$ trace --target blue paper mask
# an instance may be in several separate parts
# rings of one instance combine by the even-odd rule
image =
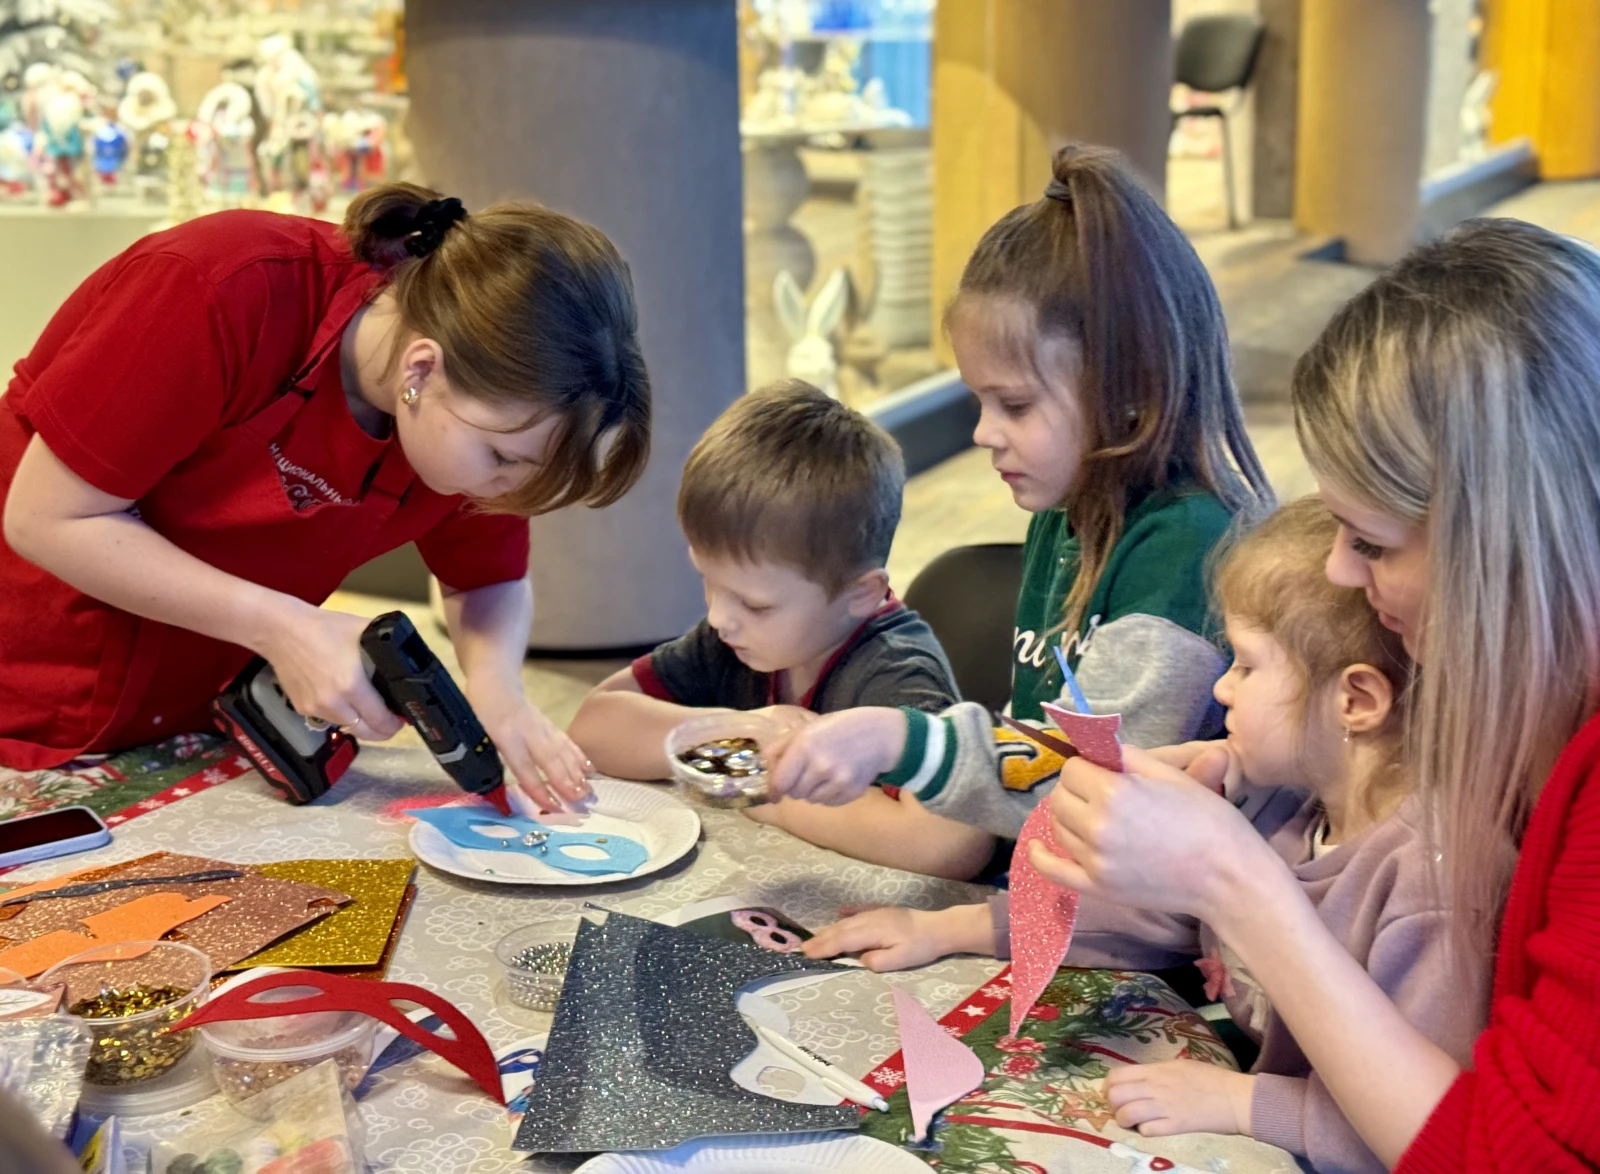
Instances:
[[[409,811],[405,813],[433,826],[453,844],[467,849],[525,854],[562,871],[584,875],[631,874],[648,860],[649,851],[637,841],[619,835],[564,831],[521,816],[507,817],[480,807],[441,807]],[[568,850],[575,847],[591,848],[604,854],[601,859],[575,855]],[[505,837],[481,833],[480,827],[505,828],[515,832],[514,836]]]

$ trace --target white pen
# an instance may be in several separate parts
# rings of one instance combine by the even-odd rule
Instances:
[[[814,1075],[828,1088],[847,1100],[885,1112],[889,1110],[885,1099],[869,1087],[832,1065],[808,1052],[781,1034],[761,1024],[754,1024],[754,1029],[760,1039]]]

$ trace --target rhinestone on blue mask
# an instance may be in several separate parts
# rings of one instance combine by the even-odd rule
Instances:
[[[480,807],[441,807],[409,811],[405,813],[433,826],[452,843],[466,849],[524,854],[561,871],[586,875],[631,874],[649,859],[648,849],[635,840],[611,833],[602,834],[553,828],[521,816],[503,816]],[[575,855],[569,850],[578,846],[604,853],[603,858]],[[485,834],[480,828],[505,828],[515,834],[507,837]]]

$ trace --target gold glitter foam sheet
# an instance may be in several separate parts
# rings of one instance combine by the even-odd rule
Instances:
[[[260,867],[172,853],[160,852],[119,865],[107,867],[68,882],[182,875],[220,869],[238,869],[246,874],[238,878],[173,885],[170,890],[191,899],[208,896],[228,897],[227,903],[187,922],[166,936],[206,952],[214,970],[224,970],[287,934],[325,916],[351,901],[345,892],[323,886],[279,879],[264,874]],[[116,890],[89,896],[34,900],[24,905],[0,908],[0,929],[0,945],[16,944],[58,930],[77,930],[82,918],[105,912],[139,896],[165,891],[164,886],[154,885],[140,888]]]
[[[286,881],[294,881],[343,891],[353,898],[349,905],[238,964],[238,968],[272,966],[295,967],[372,967],[381,961],[415,867],[413,859],[372,860],[348,859],[302,859],[258,866],[263,875]]]

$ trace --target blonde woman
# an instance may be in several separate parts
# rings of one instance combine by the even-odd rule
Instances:
[[[1129,774],[1117,775],[1074,760],[1049,800],[1067,860],[1035,848],[1035,863],[1062,884],[1129,905],[1194,914],[1215,928],[1255,977],[1349,1120],[1379,1157],[1402,1172],[1585,1171],[1600,1157],[1600,797],[1600,261],[1590,248],[1514,220],[1475,221],[1403,260],[1342,310],[1295,370],[1294,398],[1301,443],[1342,532],[1327,569],[1333,582],[1358,587],[1420,665],[1408,744],[1437,847],[1436,882],[1451,895],[1463,967],[1497,950],[1491,1018],[1466,1069],[1418,1032],[1322,924],[1286,866],[1228,803],[1149,755],[1128,750]],[[1128,1080],[1111,1097],[1121,1124],[1164,1133],[1159,1091]]]

